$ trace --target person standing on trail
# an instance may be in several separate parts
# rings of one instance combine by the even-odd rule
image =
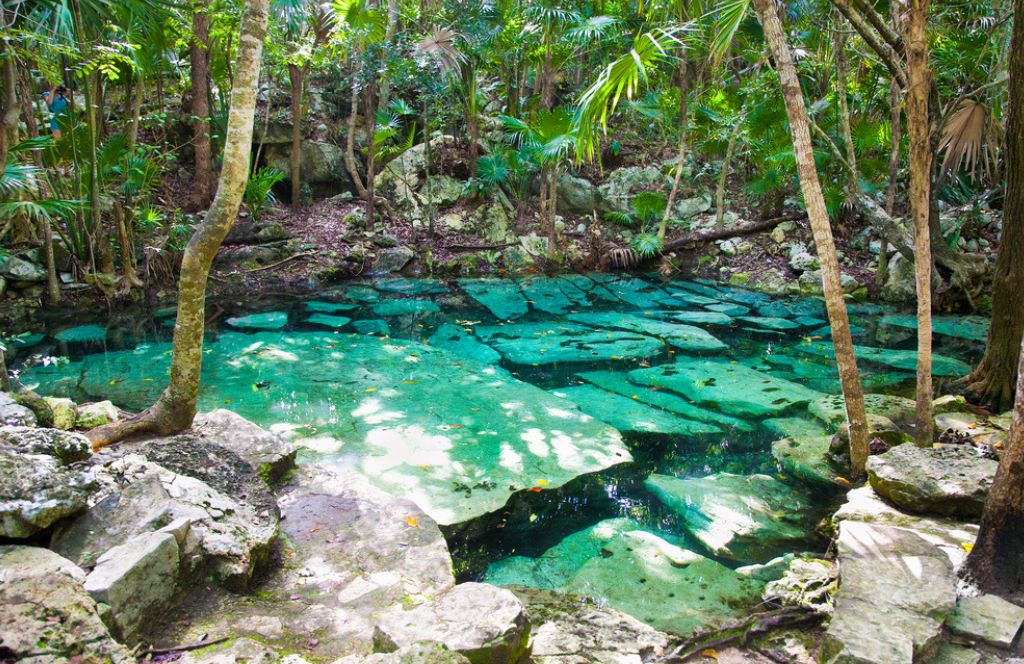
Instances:
[[[66,114],[68,106],[68,100],[66,96],[66,88],[62,85],[50,87],[50,90],[43,93],[42,97],[51,113],[50,128],[53,136],[55,140],[59,140],[61,136],[59,121],[60,116]]]

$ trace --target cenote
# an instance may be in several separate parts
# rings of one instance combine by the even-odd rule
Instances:
[[[303,461],[361,472],[386,491],[411,499],[443,527],[460,578],[586,594],[659,627],[697,621],[701,612],[726,612],[758,577],[755,566],[785,554],[825,549],[820,522],[834,505],[843,479],[827,468],[801,465],[800,447],[825,448],[843,414],[827,396],[840,394],[823,303],[814,298],[779,298],[703,281],[663,281],[654,276],[577,275],[500,280],[383,279],[355,282],[306,296],[209,302],[200,410],[228,408],[300,444]],[[166,383],[174,309],[135,313],[116,322],[50,319],[15,345],[23,381],[43,393],[82,401],[108,399],[130,412],[150,405]],[[866,392],[897,395],[912,394],[915,363],[913,317],[877,304],[849,304]],[[983,349],[986,325],[975,318],[936,318],[935,380],[964,374]],[[42,357],[63,358],[43,366]]]

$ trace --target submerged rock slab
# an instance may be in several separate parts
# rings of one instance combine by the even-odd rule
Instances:
[[[557,315],[562,315],[579,304],[567,295],[560,285],[560,280],[556,277],[533,277],[525,279],[518,280],[519,287],[528,302],[533,308],[546,313]]]
[[[483,580],[500,585],[515,585],[563,591],[591,597],[663,631],[681,635],[688,635],[704,627],[712,627],[743,614],[748,607],[758,602],[763,585],[697,553],[683,549],[654,533],[641,529],[635,521],[623,518],[603,521],[595,526],[569,536],[537,558],[513,557],[492,563]]]
[[[422,295],[446,293],[450,291],[440,280],[431,278],[419,278],[413,279],[397,278],[375,280],[373,284],[376,290],[411,295]]]
[[[621,329],[661,338],[674,347],[690,352],[712,352],[725,350],[728,346],[703,329],[689,325],[670,323],[642,316],[624,313],[605,312],[600,313],[570,314],[567,319],[599,328],[610,328]]]
[[[843,521],[839,527],[838,550],[840,581],[832,620],[827,630],[820,661],[830,663],[911,664],[937,643],[941,635],[943,622],[955,607],[957,581],[952,564],[943,552],[912,531],[873,523]]]
[[[618,431],[543,390],[515,379],[506,370],[413,341],[301,331],[289,334],[224,332],[206,348],[199,409],[228,407],[256,423],[270,425],[321,456],[321,463],[360,470],[385,490],[413,499],[442,524],[458,523],[501,508],[511,494],[537,485],[539,479],[554,488],[573,478],[631,460]],[[169,360],[170,344],[158,344],[104,355],[80,368],[82,385],[92,392],[116,392],[118,403],[136,410],[146,407],[162,390]],[[663,347],[657,339],[642,338],[648,348]]]
[[[487,309],[497,318],[501,320],[511,320],[525,315],[529,310],[529,306],[519,287],[515,281],[508,279],[461,279],[458,283],[462,290]]]
[[[668,317],[679,322],[688,324],[699,325],[730,326],[733,322],[733,318],[723,313],[706,311],[675,311],[673,312],[665,312]]]
[[[716,360],[680,358],[673,364],[635,370],[629,373],[629,380],[635,383],[668,389],[681,394],[692,401],[704,404],[716,404],[718,408],[732,415],[754,417],[777,414],[797,405],[805,404],[818,398],[821,394],[796,383],[774,377],[741,365]]]
[[[334,302],[330,301],[311,300],[304,303],[304,306],[307,311],[317,313],[325,313],[332,314],[341,311],[348,311],[356,308],[358,305],[351,303]]]
[[[984,342],[988,340],[989,320],[979,316],[933,316],[932,321],[933,333],[975,341]],[[916,330],[918,324],[916,316],[909,314],[890,314],[882,317],[878,320],[878,324],[900,327]]]
[[[916,405],[913,400],[893,395],[879,394],[864,394],[866,412],[870,415],[883,416],[896,423],[910,426],[914,421],[916,416]],[[826,424],[837,426],[846,422],[845,402],[841,395],[828,395],[820,398],[811,403],[808,409],[810,413]]]
[[[408,298],[410,299],[391,300],[381,301],[375,304],[371,305],[371,309],[377,316],[387,317],[430,314],[439,312],[440,309],[436,303],[431,300],[426,299]]]
[[[613,371],[578,372],[577,376],[603,389],[655,407],[675,413],[687,419],[713,424],[721,428],[749,431],[754,427],[745,420],[720,413],[713,409],[704,408],[693,404],[679,396],[669,392],[657,390],[630,382],[624,373]]]
[[[288,313],[274,311],[274,312],[259,313],[236,317],[231,317],[227,319],[226,323],[232,327],[240,329],[263,330],[279,330],[286,326],[288,322]]]
[[[772,455],[784,472],[800,480],[819,485],[834,485],[837,475],[828,459],[832,436],[815,422],[801,418],[792,417],[788,418],[774,418],[763,421],[766,427],[784,437],[772,443]]]
[[[767,330],[782,331],[799,329],[803,326],[798,322],[784,318],[769,317],[763,316],[739,316],[738,319],[756,327]],[[814,324],[820,324],[819,320]]]
[[[312,324],[335,329],[341,328],[347,325],[352,320],[348,317],[322,313],[315,313],[306,318],[305,323]]]
[[[82,325],[64,329],[54,334],[54,338],[65,343],[79,343],[100,342],[106,340],[106,329],[98,325]]]
[[[449,351],[457,355],[489,363],[496,363],[502,358],[498,352],[486,345],[477,341],[475,337],[464,329],[448,322],[439,327],[429,341],[430,345]]]
[[[474,332],[486,343],[500,352],[505,359],[515,364],[536,365],[564,362],[590,362],[651,357],[664,350],[664,344],[658,339],[641,334],[625,331],[597,331],[591,328],[575,324],[541,323],[523,323],[500,326],[479,326]]]
[[[876,363],[907,371],[915,371],[917,364],[917,352],[913,350],[900,350],[854,345],[854,351],[858,360]],[[933,376],[959,376],[966,375],[970,370],[970,366],[961,360],[938,354],[933,354]],[[796,348],[801,351],[827,358],[834,357],[834,350],[831,342],[813,341],[799,344]]]
[[[567,398],[584,412],[613,426],[620,431],[624,431],[691,436],[704,434],[717,433],[721,431],[717,426],[678,417],[666,411],[643,404],[626,397],[589,385],[557,389],[550,392],[556,396]]]
[[[980,517],[998,465],[997,461],[980,457],[972,445],[938,445],[932,448],[919,448],[910,443],[894,447],[884,454],[868,457],[867,468],[869,482],[875,491],[899,507],[912,512],[964,517]]]
[[[765,475],[741,475],[719,473],[704,477],[683,479],[659,474],[652,475],[643,483],[659,500],[680,517],[683,527],[715,555],[745,563],[764,562],[807,540],[807,533],[813,530],[814,521],[810,503],[801,492],[772,477]]]

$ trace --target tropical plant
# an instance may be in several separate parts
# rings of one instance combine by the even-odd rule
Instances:
[[[243,201],[249,210],[254,221],[258,220],[265,204],[277,202],[273,192],[273,187],[285,179],[285,174],[280,169],[269,166],[264,166],[252,173],[246,183],[243,195]]]

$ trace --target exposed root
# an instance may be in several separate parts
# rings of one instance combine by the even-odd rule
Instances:
[[[190,427],[195,414],[193,408],[191,413],[178,412],[166,406],[163,395],[153,406],[124,420],[94,428],[85,434],[91,442],[93,453],[103,448],[131,437],[146,434],[165,436],[184,431]]]
[[[658,661],[673,664],[684,662],[707,649],[735,643],[746,646],[751,639],[776,630],[821,620],[824,615],[803,607],[787,607],[779,609],[751,614],[743,619],[726,625],[720,628],[697,634],[687,639],[673,650]]]

